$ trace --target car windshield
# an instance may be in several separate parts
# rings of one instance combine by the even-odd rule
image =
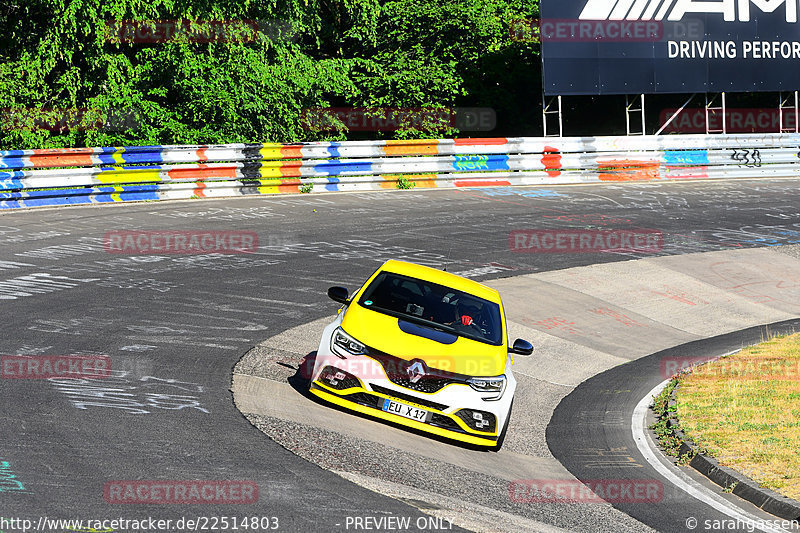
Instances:
[[[409,321],[464,337],[495,345],[502,345],[502,331],[501,315],[499,305],[481,298],[438,284],[389,272],[382,272],[373,281],[364,292],[358,303],[364,307]]]

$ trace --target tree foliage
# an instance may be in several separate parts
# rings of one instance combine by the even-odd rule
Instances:
[[[509,130],[523,135],[526,120],[534,120],[532,103],[540,91],[538,50],[533,44],[512,41],[509,36],[510,21],[537,15],[538,0],[280,0],[0,0],[0,133],[0,148],[290,141],[355,137],[359,134],[317,131],[304,127],[303,110],[318,107],[492,107]],[[198,40],[178,37],[157,42],[133,42],[119,38],[119,24],[184,21],[258,21],[259,31],[243,33],[241,38]],[[86,124],[51,127],[63,110],[74,110]],[[453,128],[444,132],[406,130],[369,136],[433,136],[460,133]],[[92,128],[95,112],[108,124],[110,115],[127,117],[122,128]]]

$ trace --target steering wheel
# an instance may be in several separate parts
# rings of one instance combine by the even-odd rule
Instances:
[[[462,327],[466,327],[471,328],[481,333],[481,335],[486,335],[482,329],[474,319],[469,315],[465,314],[458,320],[457,320],[456,324]]]

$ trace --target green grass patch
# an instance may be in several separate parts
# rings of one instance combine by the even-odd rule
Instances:
[[[675,407],[669,405],[672,393],[678,383],[677,379],[672,379],[660,394],[654,397],[654,403],[652,408],[657,418],[657,422],[649,427],[655,432],[659,443],[665,453],[671,456],[677,457],[681,445],[681,441],[673,435],[673,432],[668,423],[669,418],[675,416]]]
[[[676,412],[681,428],[689,438],[721,464],[740,471],[765,487],[778,491],[788,497],[800,500],[800,398],[800,334],[773,338],[757,346],[744,349],[738,353],[698,367],[679,377],[676,395]]]

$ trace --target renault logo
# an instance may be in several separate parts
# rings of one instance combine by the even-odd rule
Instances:
[[[420,379],[426,375],[425,365],[421,361],[417,361],[406,369],[411,383],[417,383]]]

